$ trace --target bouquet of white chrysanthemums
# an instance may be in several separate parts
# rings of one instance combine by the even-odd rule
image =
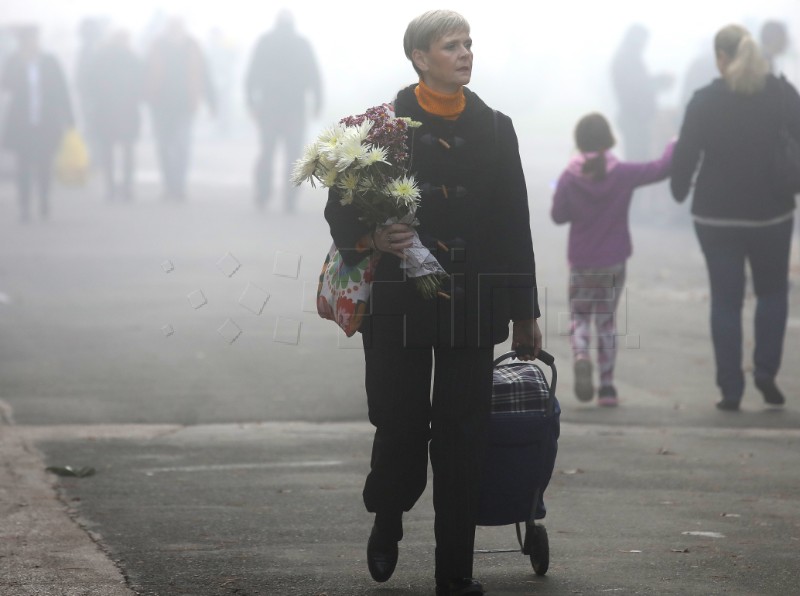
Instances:
[[[312,143],[305,148],[303,157],[296,161],[292,179],[296,186],[308,181],[314,186],[317,180],[323,187],[336,189],[343,205],[352,205],[358,209],[360,220],[372,228],[398,223],[417,226],[416,211],[421,196],[415,178],[408,171],[410,159],[407,142],[410,130],[421,125],[411,119],[395,117],[390,106],[385,104],[368,109],[364,114],[347,117],[327,129]],[[401,266],[409,277],[413,277],[421,294],[429,299],[441,293],[441,285],[448,275],[415,233],[412,247],[405,250]]]

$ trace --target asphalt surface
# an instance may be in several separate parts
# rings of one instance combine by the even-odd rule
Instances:
[[[372,443],[362,388],[363,363],[358,343],[339,336],[331,322],[319,320],[309,299],[330,238],[321,215],[323,196],[305,191],[296,215],[284,214],[276,201],[260,214],[251,207],[246,187],[204,178],[185,205],[160,202],[155,186],[145,182],[135,204],[104,204],[96,187],[60,190],[51,221],[19,226],[10,187],[0,187],[0,593],[4,595],[356,595],[419,595],[433,593],[433,514],[429,490],[407,517],[398,570],[387,584],[374,584],[366,571],[365,547],[371,521],[359,498]],[[563,416],[556,471],[546,496],[552,565],[546,577],[536,577],[527,558],[519,553],[478,553],[474,570],[491,594],[791,594],[800,579],[800,377],[796,349],[800,342],[800,272],[795,244],[785,362],[778,380],[790,401],[782,411],[765,410],[755,389],[748,387],[740,414],[716,412],[704,266],[691,229],[680,215],[665,223],[657,203],[634,229],[635,252],[621,309],[617,382],[622,404],[614,411],[574,400],[566,323],[565,229],[553,226],[547,217],[549,182],[542,164],[528,173],[547,350],[556,356]],[[514,549],[514,527],[479,528],[476,549]],[[63,477],[44,471],[47,466],[95,469],[91,477]],[[200,153],[199,164],[225,169],[226,154]],[[753,297],[745,306],[746,352],[752,348]]]

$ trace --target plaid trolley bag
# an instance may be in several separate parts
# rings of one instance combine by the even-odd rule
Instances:
[[[477,525],[492,526],[515,524],[521,552],[529,557],[536,575],[545,575],[549,565],[549,543],[545,527],[534,522],[545,517],[546,511],[543,500],[543,494],[549,483],[554,468],[560,429],[560,407],[555,395],[557,373],[553,356],[542,350],[537,357],[551,368],[551,381],[549,385],[541,368],[532,362],[518,361],[500,364],[504,361],[515,356],[515,352],[508,352],[494,361],[491,415],[487,440],[487,451],[481,488]],[[520,525],[523,521],[527,527],[523,538]],[[515,551],[476,551],[481,552],[520,552]]]

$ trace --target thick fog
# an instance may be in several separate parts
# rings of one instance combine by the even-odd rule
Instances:
[[[509,114],[517,124],[521,140],[550,134],[562,150],[576,118],[588,110],[600,110],[614,118],[615,108],[609,77],[610,62],[627,29],[638,22],[650,32],[643,59],[652,72],[672,75],[672,84],[659,95],[659,108],[678,117],[687,91],[684,82],[690,65],[700,57],[711,57],[710,39],[718,28],[732,22],[743,24],[755,34],[766,19],[779,19],[788,23],[790,35],[800,36],[800,3],[796,0],[738,0],[708,4],[688,1],[654,4],[635,1],[524,3],[503,0],[498,2],[467,2],[455,7],[471,22],[475,56],[471,88],[493,106]],[[434,6],[429,2],[413,0],[399,5],[361,1],[342,3],[300,1],[285,5],[295,16],[297,30],[312,42],[322,73],[325,98],[324,110],[308,130],[309,137],[316,128],[342,116],[392,98],[397,89],[416,79],[402,51],[402,37],[406,24],[415,15]],[[110,26],[129,29],[136,47],[143,52],[161,23],[173,14],[184,18],[194,36],[208,45],[215,39],[224,51],[229,71],[221,80],[232,99],[231,110],[241,117],[241,75],[258,35],[270,28],[281,6],[273,3],[256,3],[234,0],[222,3],[197,3],[188,1],[123,3],[77,0],[65,3],[37,0],[26,2],[4,2],[0,24],[5,27],[24,22],[40,23],[44,47],[60,55],[68,71],[73,69],[79,49],[78,27],[82,18],[99,17]],[[782,59],[792,77],[798,77],[800,57],[796,43]],[[246,122],[238,121],[239,132],[245,134]]]
[[[8,59],[19,27],[37,26],[42,49],[57,57],[65,72],[79,131],[90,146],[90,177],[77,184],[56,179],[46,219],[31,205],[31,221],[21,222],[12,154],[0,149],[0,315],[4,333],[0,345],[0,396],[12,397],[19,420],[53,415],[60,420],[229,420],[267,418],[341,418],[361,415],[363,388],[358,375],[340,373],[348,366],[358,366],[358,338],[343,343],[334,325],[317,317],[313,298],[319,269],[331,241],[323,215],[326,191],[302,186],[294,213],[287,213],[282,195],[288,185],[284,167],[275,161],[271,195],[260,210],[254,202],[254,168],[259,150],[258,128],[246,109],[243,78],[258,37],[273,27],[281,8],[270,2],[152,2],[4,0],[0,15],[0,58]],[[654,159],[678,131],[685,99],[713,76],[711,38],[720,27],[736,21],[756,34],[765,20],[776,19],[787,23],[791,43],[777,66],[800,83],[800,1],[794,0],[647,3],[636,0],[535,3],[503,1],[460,3],[455,8],[470,21],[474,55],[471,89],[514,121],[527,182],[548,349],[568,359],[569,347],[559,328],[566,312],[566,227],[553,224],[549,215],[553,185],[573,151],[572,131],[578,118],[590,111],[602,111],[617,128],[619,113],[611,81],[611,64],[627,32],[635,25],[648,34],[641,59],[659,85],[653,138],[647,150]],[[151,110],[142,102],[130,201],[109,195],[87,127],[88,113],[77,91],[76,72],[82,49],[80,33],[88,22],[99,23],[106,35],[125,28],[135,53],[143,57],[166,22],[178,15],[205,54],[217,97],[217,110],[199,109],[194,122],[187,191],[177,201],[163,190]],[[288,5],[297,32],[310,43],[320,72],[321,109],[314,115],[311,96],[303,108],[308,115],[303,142],[339,118],[391,100],[399,89],[417,80],[402,50],[402,36],[410,19],[433,6],[428,2],[298,2]],[[707,293],[704,265],[690,228],[687,205],[676,206],[663,183],[638,192],[632,214],[635,249],[629,284],[631,313],[647,294],[652,305],[663,299],[694,302],[693,315],[704,322]],[[643,316],[627,325],[638,356],[660,336],[657,313],[647,329]],[[308,375],[302,358],[322,358],[334,377]],[[300,376],[308,383],[305,402],[292,399],[293,385]],[[704,358],[710,347],[705,332],[695,343]],[[5,123],[8,95],[0,95],[0,119]],[[108,397],[125,399],[125,407],[109,406]],[[626,153],[625,140],[619,134],[616,152]],[[270,388],[270,403],[260,399],[266,385]],[[698,74],[686,82],[692,64]]]

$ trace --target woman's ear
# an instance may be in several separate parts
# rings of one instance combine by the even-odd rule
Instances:
[[[426,53],[419,49],[412,50],[411,58],[413,63],[420,71],[425,72],[428,70],[427,58]]]

